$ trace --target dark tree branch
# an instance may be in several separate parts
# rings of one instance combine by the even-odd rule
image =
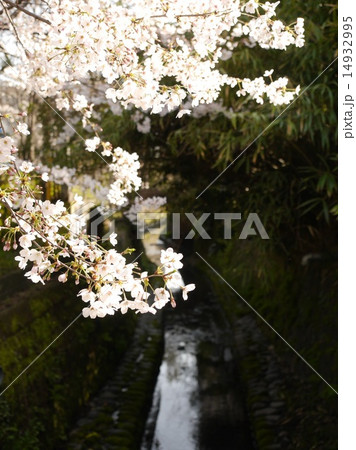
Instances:
[[[10,0],[4,0],[2,1],[11,7],[13,7],[26,14],[38,20],[48,24],[51,25],[51,22],[32,12],[24,8],[18,4]]]

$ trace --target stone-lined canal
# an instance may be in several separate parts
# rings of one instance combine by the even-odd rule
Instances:
[[[187,304],[180,297],[175,310],[164,309],[164,353],[155,389],[152,406],[147,422],[141,450],[193,450],[197,449],[216,450],[242,449],[249,450],[252,446],[249,435],[249,429],[239,382],[238,371],[233,353],[233,337],[228,323],[213,294],[208,280],[188,264],[183,271],[182,283],[188,284],[194,282],[198,288],[190,295]],[[148,234],[144,244],[146,254],[152,262],[159,264],[159,256],[164,243],[154,239],[153,234]]]
[[[188,263],[182,274],[184,284],[194,282],[197,287],[186,303],[177,293],[177,309],[166,308],[155,317],[141,316],[133,341],[113,378],[90,403],[90,407],[80,419],[72,432],[69,444],[70,448],[165,450],[229,450],[235,449],[248,450],[253,448],[250,437],[250,430],[242,396],[232,334],[227,320],[209,285],[209,280]],[[151,238],[144,242],[146,255],[153,263],[157,263],[163,243]]]
[[[165,312],[164,319],[164,354],[155,390],[153,403],[147,423],[141,450],[192,450],[196,449],[217,450],[241,449],[247,450],[252,448],[243,400],[241,396],[237,368],[233,355],[232,340],[228,324],[209,289],[208,282],[196,273],[192,276],[189,268],[183,275],[187,285],[193,278],[197,285],[197,289],[188,302],[183,304],[181,300],[177,309]]]

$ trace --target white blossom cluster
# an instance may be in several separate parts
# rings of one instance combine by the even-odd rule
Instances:
[[[58,185],[65,185],[69,187],[80,187],[82,192],[88,190],[103,204],[108,203],[107,195],[108,197],[109,188],[102,182],[96,177],[91,176],[87,174],[78,174],[76,168],[56,165],[50,167],[38,161],[30,162],[24,161],[16,157],[17,166],[27,168],[28,172],[35,169],[37,173],[41,175],[42,180],[46,182],[50,181]],[[0,174],[7,171],[8,167],[8,163],[15,160],[14,154],[17,152],[17,143],[19,134],[26,135],[30,134],[26,123],[16,120],[16,115],[24,116],[24,113],[18,114],[13,113],[5,116],[14,120],[16,125],[12,126],[14,134],[13,137],[7,136],[3,139],[3,147],[0,156]],[[138,159],[135,155],[134,159]],[[0,118],[0,125],[2,124]]]
[[[110,170],[113,172],[115,181],[111,184],[108,196],[109,201],[113,204],[120,206],[126,203],[127,199],[126,195],[133,191],[139,190],[142,180],[138,175],[138,171],[140,167],[140,164],[138,160],[138,153],[133,153],[131,154],[119,147],[117,147],[111,151],[113,163],[110,166]]]
[[[207,115],[213,120],[218,114],[222,114],[226,117],[230,119],[233,114],[232,108],[228,108],[224,106],[221,100],[216,102],[208,104],[203,104],[199,105],[192,110],[191,117],[198,119]],[[190,103],[184,105],[184,108],[190,110],[191,108]]]
[[[252,43],[258,43],[262,48],[269,49],[271,48],[281,50],[286,50],[289,45],[294,45],[301,48],[304,44],[304,18],[298,18],[292,29],[284,25],[282,21],[272,19],[276,14],[276,8],[280,2],[271,3],[269,2],[263,3],[252,0],[245,4],[244,11],[250,14],[255,14],[260,9],[264,10],[264,14],[259,15],[255,18],[251,18],[249,22],[243,25],[238,26],[234,31],[234,35],[238,37],[242,35],[247,35]]]
[[[129,309],[142,313],[154,313],[170,301],[174,307],[175,303],[171,289],[167,284],[181,283],[181,278],[176,276],[177,270],[182,267],[182,255],[176,253],[171,249],[162,251],[161,264],[151,276],[140,270],[137,263],[128,263],[124,255],[130,250],[119,253],[114,249],[106,250],[97,241],[84,233],[85,224],[80,216],[68,212],[63,202],[59,200],[55,203],[41,200],[37,196],[42,192],[30,188],[36,178],[34,165],[28,161],[22,161],[19,167],[14,155],[17,150],[14,146],[11,138],[0,138],[0,159],[7,172],[9,186],[0,190],[0,202],[11,214],[5,221],[5,226],[1,227],[4,234],[4,250],[20,247],[19,256],[15,257],[21,269],[26,270],[25,276],[35,283],[44,283],[60,271],[58,281],[65,283],[71,275],[78,285],[81,281],[87,285],[77,294],[87,305],[83,310],[83,316],[92,318],[101,317],[119,311],[124,314]],[[195,285],[181,286],[184,300]],[[163,280],[164,287],[155,288],[152,284],[153,277]],[[113,244],[117,244],[114,233],[109,240]],[[13,203],[20,203],[20,208],[14,210]],[[148,302],[151,293],[154,300]],[[80,202],[80,198],[75,199]]]
[[[76,169],[74,168],[70,168],[65,166],[61,167],[59,165],[55,165],[51,167],[45,166],[47,165],[36,164],[36,168],[37,172],[41,173],[44,180],[45,181],[51,181],[59,185],[73,186],[77,183],[75,181]]]
[[[93,177],[85,174],[77,175],[75,168],[61,167],[57,165],[49,167],[40,163],[29,163],[36,171],[42,175],[43,181],[52,181],[59,185],[66,185],[69,187],[80,186],[82,190],[89,190],[103,203],[109,202],[117,206],[122,206],[127,203],[127,199],[126,195],[139,189],[142,183],[141,179],[138,175],[140,164],[136,153],[131,154],[119,147],[112,149],[111,144],[106,142],[101,142],[100,138],[96,136],[92,139],[87,139],[85,142],[87,151],[91,152],[96,150],[99,146],[103,146],[102,155],[111,157],[111,162],[108,166],[113,174],[114,180],[109,189]],[[3,149],[0,158],[0,174],[6,170],[8,166],[1,164],[15,160],[12,153],[16,147],[16,141],[11,137],[7,136],[3,142]],[[29,135],[28,124],[22,122],[18,122],[13,129],[17,134]],[[17,158],[18,165],[22,163],[22,159]]]
[[[6,171],[8,167],[9,163],[13,162],[15,159],[14,153],[15,154],[17,150],[15,146],[14,140],[10,137],[6,137],[2,139],[1,138],[0,160],[0,174]]]
[[[147,116],[149,115],[144,115],[141,111],[137,110],[133,115],[132,113],[131,119],[135,122],[138,133],[139,132],[143,134],[147,134],[150,132],[151,128],[151,119]]]
[[[223,86],[239,87],[237,95],[249,95],[260,104],[266,99],[274,105],[289,103],[299,91],[287,88],[287,78],[272,79],[270,71],[255,80],[231,76],[219,70],[219,61],[229,59],[240,44],[285,50],[292,45],[299,47],[304,44],[304,24],[301,18],[287,26],[276,17],[278,2],[227,0],[200,0],[194,3],[183,0],[124,0],[120,3],[107,0],[48,0],[40,22],[23,13],[13,15],[10,26],[19,45],[1,50],[16,55],[14,66],[5,68],[3,75],[28,92],[34,90],[42,96],[55,98],[57,109],[71,111],[82,116],[83,127],[91,129],[96,136],[85,141],[86,150],[110,158],[109,167],[114,179],[107,193],[110,202],[121,207],[127,202],[127,195],[140,187],[138,154],[132,154],[101,139],[99,125],[92,122],[96,117],[94,108],[100,96],[84,86],[99,83],[103,86],[105,98],[120,115],[122,108],[135,108],[157,114],[178,110],[177,118],[190,114],[195,107],[215,103]],[[141,273],[137,265],[128,263],[124,255],[113,249],[107,251],[78,228],[83,225],[79,216],[68,213],[62,201],[54,202],[40,200],[40,186],[33,187],[36,179],[36,163],[16,160],[17,149],[13,137],[0,138],[0,173],[8,176],[8,185],[0,191],[0,201],[11,213],[4,228],[4,249],[20,246],[19,266],[24,269],[31,266],[25,275],[34,282],[44,282],[60,270],[59,281],[65,282],[71,274],[78,284],[81,279],[88,286],[78,294],[88,305],[82,312],[87,317],[101,317],[119,310],[124,313],[129,309],[154,313],[168,302],[174,305],[174,299],[166,283],[179,283],[177,272],[182,266],[181,255],[170,249],[161,252],[161,265],[154,274]],[[43,167],[39,172],[43,180],[69,184],[74,183],[75,173],[58,167],[50,169]],[[161,198],[136,202],[130,215],[163,205]],[[139,113],[134,117],[140,132],[150,132],[150,119]],[[16,133],[29,134],[27,124],[16,120]],[[152,276],[163,280],[164,287],[154,288],[151,283]],[[184,300],[195,285],[182,286]],[[153,293],[154,301],[149,303],[149,292]],[[0,114],[1,134],[4,129]],[[109,241],[116,242],[113,235]]]
[[[165,283],[165,287],[153,288],[150,281],[151,276],[146,272],[141,272],[140,278],[134,276],[135,270],[135,264],[126,264],[124,257],[113,250],[109,250],[106,260],[99,270],[106,279],[106,284],[95,292],[89,289],[83,289],[79,293],[83,301],[88,302],[89,306],[83,309],[83,316],[93,318],[102,317],[108,314],[114,314],[118,309],[123,315],[130,309],[141,313],[145,313],[149,312],[153,314],[170,302],[175,307],[175,301],[171,289],[173,285],[181,287],[182,291],[183,299],[187,301],[187,293],[195,289],[195,285],[180,286],[181,278],[177,271],[184,265],[181,262],[183,255],[174,252],[171,247],[166,250],[162,250],[160,261],[161,263],[155,275],[160,273]],[[153,295],[153,302],[149,304],[150,293],[148,287]],[[129,300],[127,297],[126,292],[130,293],[133,299]],[[170,288],[166,287],[169,281]]]
[[[276,105],[290,103],[297,91],[287,88],[288,78],[282,78],[266,83],[264,76],[254,80],[237,78],[221,72],[218,66],[219,60],[230,57],[242,38],[263,47],[285,50],[290,45],[303,46],[304,32],[303,19],[298,18],[296,22],[287,26],[275,17],[278,3],[231,0],[202,0],[195,2],[176,0],[161,1],[131,0],[115,3],[110,0],[50,0],[42,17],[51,24],[40,22],[25,14],[19,14],[12,20],[20,39],[19,54],[21,63],[5,69],[6,76],[15,78],[16,83],[28,90],[34,89],[43,96],[55,97],[57,109],[75,111],[83,116],[83,127],[92,127],[96,135],[85,142],[87,151],[95,152],[103,145],[101,154],[112,159],[109,163],[114,179],[108,193],[108,200],[119,207],[127,202],[127,194],[140,188],[139,165],[136,153],[131,154],[120,148],[112,149],[112,144],[102,142],[91,119],[95,113],[92,107],[97,104],[102,93],[96,93],[98,82],[102,85],[107,100],[120,104],[119,113],[122,107],[133,107],[153,113],[168,112],[179,108],[177,118],[189,113],[197,106],[211,104],[216,101],[223,85],[240,86],[237,95],[249,95],[260,104],[266,99]],[[132,115],[139,131],[146,134],[150,131],[150,119],[140,111]],[[22,124],[20,132],[27,134],[26,124]],[[88,81],[94,83],[95,89],[87,87]],[[60,178],[58,169],[52,180]],[[61,177],[71,178],[69,172]]]
[[[150,213],[159,211],[160,208],[167,203],[166,197],[155,196],[151,197],[143,198],[136,197],[134,201],[129,210],[124,213],[127,218],[134,224],[137,224],[138,216],[139,213]]]
[[[267,85],[264,78],[271,77],[273,69],[264,73],[264,77],[260,77],[253,80],[246,78],[240,81],[241,88],[237,93],[238,96],[249,94],[257,103],[264,104],[264,94],[270,102],[275,105],[282,105],[291,102],[295,95],[299,95],[300,90],[300,86],[293,90],[287,88],[288,80],[286,77],[280,78],[275,81],[272,81]]]
[[[41,175],[41,179],[46,182],[53,182],[58,185],[64,185],[70,188],[74,188],[74,187],[84,193],[88,190],[92,194],[94,195],[97,200],[103,204],[108,203],[107,195],[108,197],[109,188],[104,183],[90,175],[86,174],[79,174],[76,169],[64,166],[55,165],[51,167],[36,161],[31,163],[35,169],[37,173]],[[7,170],[7,165],[1,165],[1,159],[0,161],[0,173]],[[16,161],[18,166],[22,166],[23,160],[17,157]],[[13,139],[8,137],[7,140],[11,140],[13,147],[15,144]]]
[[[83,111],[93,103],[84,95],[76,94],[76,87],[92,76],[100,76],[107,84],[106,97],[125,106],[132,104],[138,108],[158,113],[166,106],[170,110],[177,108],[188,95],[192,99],[193,107],[201,103],[210,103],[216,100],[223,85],[236,85],[238,79],[219,72],[217,64],[228,44],[234,48],[233,40],[246,35],[252,41],[265,48],[285,49],[291,45],[302,46],[304,29],[302,18],[288,27],[275,18],[277,3],[250,1],[242,4],[239,0],[202,0],[195,2],[180,0],[160,1],[135,0],[116,4],[109,0],[50,0],[48,11],[42,16],[52,24],[36,23],[30,18],[21,15],[18,19],[22,43],[32,56],[16,67],[19,81],[40,91],[41,95],[57,97],[57,108],[67,110],[70,106],[77,111]],[[173,84],[164,81],[171,77]]]
[[[96,151],[101,145],[103,148],[101,154],[106,157],[111,157],[111,163],[109,167],[114,176],[114,180],[111,184],[108,196],[110,203],[121,206],[127,202],[127,198],[126,195],[139,189],[142,183],[142,179],[137,175],[140,168],[139,158],[137,153],[133,153],[131,154],[119,147],[112,149],[110,142],[101,142],[101,139],[97,135],[93,138],[85,141],[87,151],[92,152]]]

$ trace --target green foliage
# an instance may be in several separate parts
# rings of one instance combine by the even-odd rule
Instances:
[[[16,269],[18,265],[14,258],[16,255],[14,251],[4,252],[1,248],[0,269],[0,276],[7,274],[12,271]]]
[[[118,315],[102,322],[79,319],[46,352],[31,368],[28,372],[6,391],[3,397],[5,403],[3,415],[8,428],[1,437],[1,447],[5,450],[21,449],[52,448],[66,437],[67,432],[80,409],[97,390],[115,368],[127,347],[135,325],[135,317],[131,315],[124,317]],[[7,344],[0,347],[0,362],[5,375],[4,388],[78,315],[81,306],[76,299],[77,287],[64,286],[58,287],[51,283],[44,287],[32,287],[29,291],[11,297],[11,307],[0,312],[0,337]]]
[[[0,421],[1,425],[0,430],[0,442],[1,448],[11,450],[20,450],[27,449],[36,450],[40,448],[40,435],[44,430],[42,425],[36,416],[36,414],[29,417],[26,429],[21,434],[19,431],[14,414],[11,410],[8,403],[5,399],[0,399]],[[33,412],[38,413],[37,408],[34,408]]]
[[[335,230],[337,210],[336,168],[337,122],[336,106],[337,100],[336,64],[331,64],[337,54],[337,4],[323,3],[318,4],[287,0],[278,6],[280,16],[287,22],[299,16],[305,18],[306,32],[306,43],[304,48],[290,48],[286,51],[268,50],[238,46],[230,60],[221,63],[221,70],[240,77],[260,77],[266,69],[275,68],[274,77],[287,76],[293,86],[301,85],[301,95],[288,107],[274,107],[267,103],[259,105],[247,98],[237,98],[235,89],[224,88],[219,99],[228,111],[196,118],[187,116],[177,120],[174,112],[163,117],[151,115],[151,132],[145,135],[137,132],[127,110],[121,117],[116,117],[105,107],[101,105],[103,135],[114,144],[138,152],[143,163],[142,175],[151,185],[168,195],[168,204],[176,211],[191,204],[201,210],[221,205],[221,195],[230,196],[231,205],[241,211],[261,212],[263,222],[268,223],[270,235],[277,236],[281,246],[289,245],[288,233],[299,235],[293,242],[300,252],[309,237],[320,239],[319,245],[323,245],[323,231],[327,226]],[[227,167],[229,167],[196,203],[193,199]]]
[[[243,298],[278,332],[279,336],[274,332],[218,277],[213,277],[210,270],[205,264],[201,265],[214,284],[216,292],[232,324],[241,317],[250,313],[254,316],[267,342],[272,343],[279,357],[279,363],[289,383],[280,393],[287,405],[288,410],[283,426],[289,423],[288,437],[291,442],[290,448],[300,449],[309,448],[337,448],[337,429],[336,425],[337,405],[337,395],[285,344],[280,335],[294,348],[333,386],[337,387],[337,309],[336,262],[332,255],[325,254],[304,266],[297,260],[289,260],[275,248],[271,242],[250,239],[245,241],[232,240],[219,251],[214,253],[214,259],[209,259],[214,267]],[[244,377],[253,376],[260,368],[257,355],[252,352],[240,362]],[[256,438],[260,447],[263,448],[265,425],[261,417],[261,423],[254,422]],[[249,396],[247,401],[253,403],[260,400]],[[203,248],[198,251],[203,253]]]
[[[278,14],[287,23],[298,17],[305,17],[306,41],[304,48],[289,47],[287,51],[265,50],[257,46],[252,48],[239,44],[231,59],[220,64],[220,70],[244,78],[261,76],[266,69],[275,68],[274,77],[287,76],[293,86],[301,85],[301,96],[288,107],[274,107],[267,103],[259,105],[247,98],[237,98],[235,89],[224,87],[219,100],[229,112],[195,118],[190,116],[177,120],[175,112],[165,116],[151,115],[151,132],[147,134],[138,133],[129,110],[124,110],[120,116],[114,115],[106,104],[94,106],[101,117],[102,138],[131,151],[138,151],[142,165],[141,176],[157,189],[168,192],[168,202],[178,208],[181,200],[196,195],[232,162],[231,166],[209,189],[210,199],[202,197],[201,210],[211,203],[211,196],[216,197],[225,189],[238,195],[239,208],[246,210],[253,208],[260,210],[270,204],[270,212],[266,213],[271,227],[276,234],[281,232],[280,225],[293,229],[298,228],[303,236],[305,232],[315,236],[317,227],[327,224],[334,226],[337,213],[336,182],[336,152],[337,128],[336,101],[337,97],[336,64],[330,65],[337,54],[337,5],[333,3],[321,3],[284,0],[278,7]],[[48,105],[34,104],[30,107],[36,111],[43,125],[44,139],[42,149],[37,149],[45,163],[74,166],[80,171],[94,172],[106,165],[95,153],[82,158],[83,141],[75,132],[68,143],[60,150],[49,147],[50,137],[64,131],[64,124],[58,116],[48,115]],[[79,120],[75,130],[84,138],[90,136]],[[254,184],[254,196],[243,194]],[[278,220],[271,220],[273,207]],[[174,194],[178,188],[180,192],[179,198]]]

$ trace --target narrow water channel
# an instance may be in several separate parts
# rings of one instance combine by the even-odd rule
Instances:
[[[155,389],[153,400],[140,450],[249,450],[253,448],[250,438],[249,427],[246,416],[236,362],[234,358],[233,341],[228,324],[218,303],[211,292],[208,281],[191,267],[187,266],[181,276],[186,284],[194,281],[197,286],[196,291],[191,294],[188,303],[179,298],[177,309],[164,311],[164,353]],[[153,262],[157,262],[163,243],[151,240],[145,243],[146,254]]]
[[[198,438],[199,403],[198,394],[198,374],[196,350],[196,343],[189,342],[190,336],[183,328],[175,327],[165,332],[165,352],[154,394],[153,403],[147,424],[146,431],[141,449],[146,450],[154,449],[187,450],[195,449]]]

